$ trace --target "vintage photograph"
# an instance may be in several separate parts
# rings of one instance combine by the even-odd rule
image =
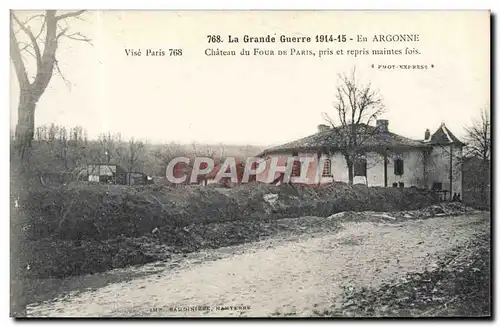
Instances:
[[[491,122],[490,11],[312,11],[10,10],[10,316],[17,318],[227,317],[238,318],[492,318],[491,235]]]

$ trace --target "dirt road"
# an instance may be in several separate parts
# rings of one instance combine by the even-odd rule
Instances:
[[[345,287],[376,287],[385,281],[393,279],[408,273],[432,269],[439,257],[454,247],[465,244],[477,235],[489,232],[489,223],[484,213],[464,216],[443,217],[392,224],[383,223],[347,222],[338,233],[330,235],[318,234],[290,239],[276,239],[240,246],[189,255],[179,267],[158,269],[152,274],[125,282],[117,282],[95,290],[78,293],[61,298],[30,305],[28,309],[28,316],[35,317],[48,316],[52,317],[167,316],[270,316],[274,315],[311,316],[315,310],[320,311],[330,307],[340,300]]]

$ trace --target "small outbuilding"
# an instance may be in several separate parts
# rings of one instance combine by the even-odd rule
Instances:
[[[97,183],[118,184],[126,184],[126,179],[127,173],[125,169],[119,165],[115,164],[87,164],[87,171],[88,181]]]

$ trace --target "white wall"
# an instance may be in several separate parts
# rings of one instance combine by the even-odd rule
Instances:
[[[332,174],[334,181],[338,181],[348,183],[349,179],[348,176],[348,172],[347,163],[343,155],[339,153],[336,153],[330,156],[331,161],[332,173]]]
[[[434,147],[431,151],[429,155],[427,168],[428,182],[428,188],[432,187],[433,183],[437,182],[441,182],[444,190],[445,189],[449,190],[449,148],[439,147]]]
[[[449,147],[434,147],[426,160],[423,149],[411,149],[403,150],[389,154],[387,164],[387,186],[392,187],[393,183],[404,183],[405,188],[411,186],[431,188],[434,181],[443,183],[443,189],[449,189]],[[384,160],[383,156],[375,152],[371,152],[366,154],[367,164],[367,178],[354,176],[354,183],[366,183],[370,186],[385,186],[384,169]],[[349,183],[347,163],[342,154],[336,153],[330,156],[331,162],[331,171],[334,181]],[[462,179],[461,166],[458,158],[461,158],[462,152],[461,148],[455,146],[453,149],[453,174],[452,193],[462,193]],[[394,170],[394,163],[396,158],[402,158],[404,162],[404,169],[402,175],[395,175]],[[308,174],[312,179],[317,169],[316,160],[311,164]],[[315,157],[317,153],[312,153],[300,152],[298,156],[311,156]],[[293,153],[283,153],[285,154],[271,155],[270,157],[276,156],[283,157],[291,156]],[[265,181],[262,177],[259,181]]]
[[[462,155],[462,148],[459,146],[434,146],[429,156],[427,168],[428,170],[428,187],[431,188],[434,182],[441,182],[443,186],[443,189],[450,190],[450,154],[451,156],[452,176],[451,187],[451,194],[456,193],[460,193],[462,197],[462,165],[461,161]]]
[[[463,185],[462,164],[463,154],[461,146],[454,146],[453,149],[453,158],[454,162],[452,166],[453,168],[453,175],[452,192],[460,193],[461,198],[463,199]]]
[[[417,149],[410,149],[398,153],[394,153],[388,156],[387,176],[388,178],[387,185],[392,187],[392,183],[404,183],[405,188],[413,186],[420,187],[426,187],[426,184],[424,172],[424,154],[423,150]],[[404,170],[402,175],[396,175],[394,169],[395,159],[399,157],[403,159]]]
[[[399,153],[404,162],[404,168],[403,175],[399,176],[394,174],[394,161],[397,156],[393,154],[388,155],[387,172],[387,186],[392,187],[392,183],[404,183],[405,187],[415,186],[420,187],[425,187],[424,168],[424,156],[422,151],[418,149],[410,149]],[[367,175],[366,179],[354,176],[354,183],[358,182],[362,183],[367,181],[368,186],[385,186],[384,165],[384,159],[381,154],[374,152],[366,153],[367,167]],[[335,181],[348,182],[348,170],[346,162],[342,155],[337,154],[332,157],[332,165],[335,161],[333,172]]]
[[[367,164],[367,180],[368,186],[384,186],[384,157],[380,154],[375,152],[371,152],[366,154]]]

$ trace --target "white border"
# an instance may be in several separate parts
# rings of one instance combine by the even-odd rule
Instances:
[[[117,0],[91,0],[78,2],[74,1],[70,2],[61,0],[49,0],[43,2],[42,9],[48,8],[67,9],[184,9],[188,10],[199,9],[222,9],[226,10],[233,9],[277,9],[297,10],[300,9],[325,9],[348,10],[373,9],[380,10],[409,10],[413,9],[434,10],[489,9],[497,6],[495,0],[458,1],[434,0],[406,1],[358,0],[345,1],[297,0],[241,0],[237,1],[217,0],[183,0],[159,1],[147,0],[143,1],[129,0],[125,0],[121,1]],[[35,9],[40,8],[40,2],[30,0],[14,1],[10,0],[5,2],[9,5],[7,8],[16,9]]]
[[[26,1],[18,1],[8,0],[2,2],[3,9],[0,18],[0,25],[2,29],[2,48],[0,61],[4,75],[0,86],[2,101],[5,104],[0,112],[3,116],[0,120],[6,126],[2,129],[4,137],[0,137],[0,148],[5,157],[9,158],[9,117],[10,113],[9,96],[9,76],[10,68],[8,52],[9,45],[8,28],[8,9],[35,9],[39,8],[76,9],[180,9],[192,10],[213,9],[223,10],[262,9],[284,9],[289,10],[304,9],[321,9],[354,10],[366,9],[381,10],[409,10],[413,9],[430,10],[491,9],[494,14],[500,12],[500,1],[496,0],[455,1],[433,0],[408,1],[354,0],[347,1],[289,0],[273,1],[267,0],[239,0],[235,1],[213,0],[192,0],[162,1],[100,0],[74,1],[52,0],[40,2],[34,0]],[[2,283],[0,308],[3,321],[2,325],[13,325],[14,321],[8,317],[9,312],[9,215],[8,211],[9,165],[5,158],[1,163],[2,180],[0,200],[0,207],[4,214],[2,215],[4,226],[1,230],[3,243],[1,255],[2,263],[1,277]],[[334,321],[335,325],[344,325],[350,322]],[[96,321],[92,324],[104,325],[105,321]],[[498,298],[495,302],[495,312],[498,313]],[[498,90],[498,83],[494,89],[492,94],[496,94]],[[495,34],[495,44],[498,44],[498,34]],[[497,204],[500,197],[497,192],[495,199]],[[497,239],[494,253],[498,253]],[[491,107],[496,109],[496,100]],[[497,124],[495,113],[493,124]],[[495,275],[495,285],[499,285]],[[261,320],[261,324],[270,324]],[[169,324],[178,322],[165,321]],[[430,321],[425,321],[420,324],[426,324]],[[141,322],[133,322],[134,326]],[[496,145],[494,153],[498,152]],[[470,323],[475,325],[480,323]]]

